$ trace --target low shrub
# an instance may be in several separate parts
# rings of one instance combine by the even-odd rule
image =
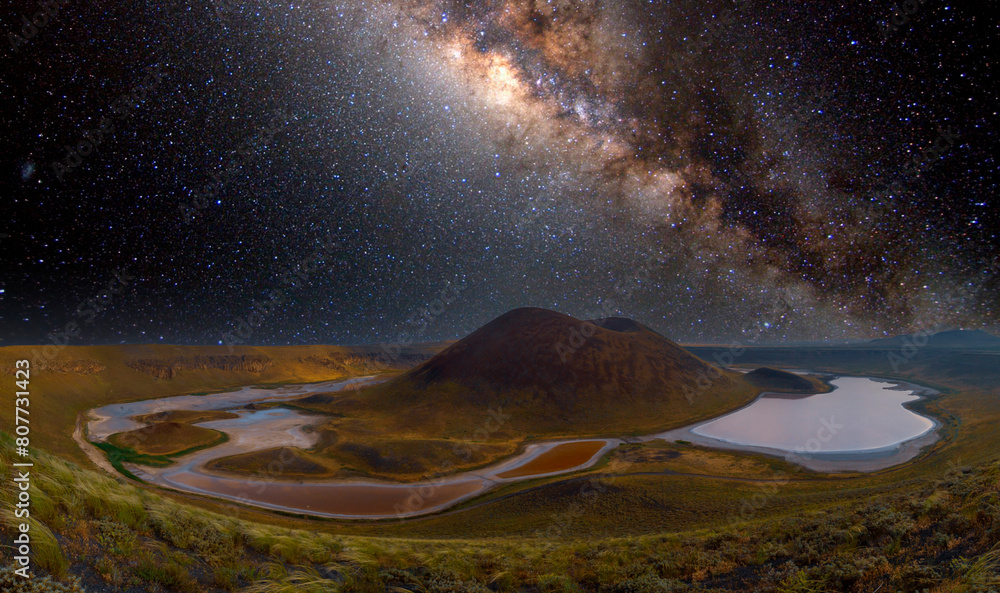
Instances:
[[[15,565],[0,567],[0,591],[7,593],[86,593],[85,589],[80,585],[80,579],[71,576],[66,583],[55,582],[50,576],[25,578],[15,573]]]

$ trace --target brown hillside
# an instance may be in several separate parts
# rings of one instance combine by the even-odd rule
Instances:
[[[619,428],[640,430],[676,424],[746,402],[756,391],[737,374],[712,367],[664,337],[635,321],[613,318],[589,322],[540,308],[521,308],[502,315],[424,363],[391,380],[367,390],[368,401],[397,406],[449,405],[482,408],[501,406],[515,414],[515,426],[507,427],[514,432],[550,432],[604,431]]]

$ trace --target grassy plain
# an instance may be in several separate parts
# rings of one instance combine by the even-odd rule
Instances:
[[[770,457],[658,442],[628,444],[606,456],[596,467],[568,476],[531,480],[503,487],[437,515],[408,520],[353,522],[301,518],[138,485],[79,466],[45,439],[71,432],[75,411],[44,420],[36,461],[32,515],[36,565],[54,575],[87,574],[90,581],[123,586],[156,582],[170,590],[337,591],[385,591],[387,587],[432,591],[778,591],[872,591],[989,592],[1000,585],[1000,354],[924,350],[894,366],[891,350],[747,348],[738,362],[911,380],[940,389],[942,394],[913,406],[942,420],[942,440],[908,464],[869,474],[821,475]],[[13,537],[12,438],[5,434],[0,445],[0,500],[4,501],[2,538]],[[110,393],[87,392],[78,411],[122,395],[109,384]],[[80,388],[64,377],[62,383],[39,383],[55,399]],[[184,389],[205,390],[225,382],[216,378]],[[130,390],[128,399],[151,396]]]

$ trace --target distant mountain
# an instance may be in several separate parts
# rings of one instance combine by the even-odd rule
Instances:
[[[804,377],[788,372],[766,367],[761,367],[744,375],[745,379],[754,385],[765,390],[773,390],[799,392],[807,392],[812,393],[816,391],[814,384]]]
[[[521,308],[502,315],[452,345],[429,360],[395,378],[367,390],[364,397],[373,403],[417,408],[433,416],[428,410],[438,407],[484,410],[489,407],[501,407],[512,415],[510,430],[535,434],[584,430],[609,431],[620,428],[640,430],[675,424],[740,405],[751,399],[757,390],[738,373],[715,368],[644,325],[628,319],[616,318],[585,321],[541,308]]]
[[[945,348],[967,348],[990,349],[1000,349],[1000,337],[981,330],[948,330],[926,336],[926,347]],[[903,347],[907,344],[915,344],[920,345],[923,339],[922,335],[914,334],[877,339],[867,342],[863,345],[893,348]]]

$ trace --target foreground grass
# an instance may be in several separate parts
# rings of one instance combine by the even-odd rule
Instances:
[[[999,586],[1000,534],[1000,461],[974,468],[954,468],[937,480],[927,480],[908,489],[859,503],[846,503],[787,516],[755,517],[752,512],[716,528],[620,538],[570,538],[559,527],[590,511],[587,505],[605,495],[598,486],[580,498],[578,514],[553,518],[555,528],[535,538],[456,540],[344,536],[335,524],[301,530],[246,521],[235,507],[229,515],[201,510],[36,451],[32,497],[34,565],[58,577],[88,568],[109,584],[121,587],[155,584],[174,591],[241,590],[265,593],[284,591],[386,591],[388,586],[420,591],[835,591],[912,590],[985,592]],[[11,436],[2,434],[0,444],[4,539],[13,535],[11,507],[14,495],[8,473],[14,458]]]

